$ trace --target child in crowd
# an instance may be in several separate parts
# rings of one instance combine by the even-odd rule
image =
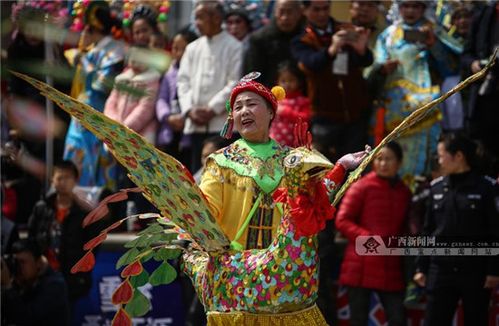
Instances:
[[[311,115],[310,100],[303,95],[304,82],[305,80],[303,75],[296,65],[286,61],[279,66],[278,73],[278,85],[284,88],[286,92],[286,98],[278,103],[278,107],[275,118],[271,126],[270,133],[270,137],[283,145],[292,146],[294,141],[293,132],[294,125],[300,120],[309,123]]]
[[[154,107],[159,85],[160,74],[145,63],[147,58],[147,49],[135,46],[131,48],[129,54],[127,62],[127,68],[119,75],[115,78],[115,86],[106,102],[104,110],[105,115],[121,123],[145,137],[150,143],[154,143],[157,127]]]
[[[34,207],[28,223],[28,239],[36,243],[47,258],[50,265],[55,271],[61,271],[67,283],[70,302],[73,303],[79,298],[86,295],[90,289],[92,284],[90,272],[73,274],[69,272],[73,266],[85,253],[82,246],[96,234],[93,228],[82,228],[82,222],[88,211],[88,207],[75,195],[73,191],[78,182],[79,174],[77,167],[72,161],[66,160],[54,165],[52,183],[53,192],[49,193],[45,199],[39,201]]]
[[[202,166],[193,176],[197,184],[199,184],[201,179],[202,174],[204,171],[205,164],[208,156],[220,149],[230,145],[230,141],[220,136],[214,136],[209,138],[204,141],[202,150],[201,155],[201,162]]]
[[[166,50],[168,44],[167,39],[167,37],[160,32],[156,32],[150,37],[149,46],[152,49]]]
[[[182,133],[184,125],[184,118],[180,113],[180,108],[178,103],[177,88],[177,75],[181,59],[186,47],[190,42],[194,41],[197,37],[194,33],[188,30],[182,30],[173,39],[171,54],[174,60],[169,69],[165,74],[161,83],[156,106],[156,116],[160,124],[156,140],[157,147],[167,153],[182,161],[182,157],[181,153],[184,148],[188,147],[188,141]]]

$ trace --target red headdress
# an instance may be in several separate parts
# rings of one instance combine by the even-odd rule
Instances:
[[[220,134],[223,138],[229,139],[232,137],[233,125],[233,120],[232,109],[237,96],[241,93],[247,91],[258,94],[270,103],[274,112],[276,113],[278,101],[282,100],[285,96],[285,92],[283,88],[279,86],[275,86],[270,90],[261,83],[254,81],[262,74],[258,72],[252,72],[242,77],[240,81],[234,88],[231,93],[229,101],[226,104],[226,108],[228,115],[227,120]]]

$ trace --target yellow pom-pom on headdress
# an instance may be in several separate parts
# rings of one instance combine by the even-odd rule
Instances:
[[[274,86],[271,90],[272,94],[276,97],[277,101],[281,101],[282,100],[286,97],[286,93],[283,87],[279,86]]]

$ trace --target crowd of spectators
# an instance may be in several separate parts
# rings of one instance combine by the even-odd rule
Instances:
[[[499,1],[464,1],[350,1],[350,21],[339,21],[333,17],[331,0],[225,1],[194,1],[192,23],[179,30],[165,33],[160,17],[165,12],[164,1],[136,4],[128,10],[104,1],[56,1],[50,6],[31,1],[12,2],[12,38],[2,47],[2,67],[52,82],[54,86],[142,135],[156,147],[178,159],[199,179],[207,155],[226,144],[220,136],[227,114],[225,107],[231,90],[244,75],[257,70],[262,74],[258,81],[269,87],[280,85],[286,90],[286,98],[280,102],[270,135],[282,144],[293,145],[293,124],[300,119],[309,122],[315,147],[333,162],[346,153],[362,150],[365,144],[376,145],[402,121],[423,104],[434,99],[483,67],[499,44]],[[403,300],[407,279],[403,279],[401,261],[393,257],[377,260],[361,259],[354,251],[355,236],[364,235],[398,236],[406,233],[466,237],[466,231],[497,236],[498,204],[497,186],[490,186],[480,175],[499,178],[499,141],[497,130],[499,119],[499,61],[485,77],[447,100],[420,122],[382,150],[371,171],[350,189],[338,212],[336,227],[349,241],[338,282],[348,287],[355,325],[365,325],[370,294],[373,290],[379,294],[391,325],[404,325]],[[62,271],[71,302],[86,293],[91,283],[89,275],[69,275],[69,270],[92,231],[81,233],[76,226],[102,195],[133,184],[102,142],[57,107],[51,121],[45,120],[46,100],[36,90],[14,76],[5,74],[2,84],[2,254],[8,254],[20,228],[28,231],[28,238],[40,248],[18,243],[19,251],[28,251],[33,264],[38,264],[41,277],[56,283],[54,271]],[[464,312],[474,321],[482,320],[489,290],[499,284],[497,264],[479,260],[473,273],[465,268],[468,260],[417,262],[416,284],[429,287],[430,326],[449,321],[459,298],[482,298]],[[463,227],[467,222],[451,220],[439,210],[456,211],[440,192],[455,188],[461,211],[474,211],[468,215],[480,220],[474,209],[484,209],[482,228]],[[334,298],[330,298],[333,269],[327,263],[320,267],[322,289],[318,304],[329,323],[335,322]],[[109,218],[109,224],[129,213],[125,206],[140,212],[155,210],[139,195],[131,198],[133,205],[116,205]],[[319,238],[321,260],[336,254],[332,224]],[[437,158],[444,168],[444,179],[434,179]],[[480,184],[479,197],[463,186]],[[460,158],[459,165],[448,168],[449,156]],[[461,286],[468,275],[476,288]],[[51,28],[47,28],[47,15],[53,16]],[[83,195],[74,195],[73,188],[81,189]],[[75,15],[69,15],[66,6],[72,6]],[[449,311],[444,317],[435,315],[442,310]]]

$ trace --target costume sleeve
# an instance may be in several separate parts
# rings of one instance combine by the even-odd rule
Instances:
[[[110,93],[114,80],[115,76],[119,74],[123,65],[121,61],[113,64],[103,66],[98,69],[93,80],[91,84],[93,90],[100,92],[106,95]]]
[[[374,60],[376,64],[384,64],[390,57],[388,50],[386,46],[386,30],[380,34],[377,39],[374,52]]]
[[[213,215],[218,222],[220,222],[222,217],[223,205],[223,185],[220,180],[222,177],[222,171],[212,158],[208,158],[201,180],[200,187],[208,202],[210,210]]]
[[[325,176],[323,181],[326,187],[330,200],[334,199],[334,197],[343,182],[346,172],[345,168],[340,164],[337,163]]]
[[[338,230],[350,241],[354,242],[357,236],[366,235],[370,235],[369,231],[360,226],[357,221],[359,220],[364,205],[366,190],[363,186],[362,179],[352,185],[350,189],[347,191],[337,214],[335,223]]]
[[[157,93],[158,87],[158,80],[148,83],[146,87],[146,95],[141,97],[137,105],[129,115],[124,120],[123,124],[127,126],[131,129],[135,131],[139,132],[145,128],[155,117],[155,101]]]
[[[227,100],[230,96],[231,91],[237,83],[241,76],[242,52],[242,44],[237,44],[228,56],[227,69],[226,83],[223,89],[218,92],[210,99],[207,106],[216,112],[214,113],[221,114],[225,112],[225,104]]]

